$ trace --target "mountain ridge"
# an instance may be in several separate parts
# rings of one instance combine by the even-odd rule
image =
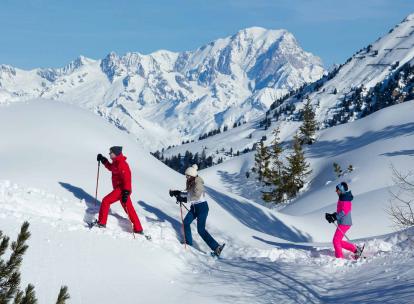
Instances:
[[[320,78],[324,72],[321,59],[305,51],[301,48],[293,35],[286,30],[270,30],[259,27],[251,27],[239,31],[233,35],[212,41],[192,51],[176,52],[160,50],[145,55],[138,52],[131,52],[121,55],[111,52],[102,59],[97,60],[81,56],[61,68],[34,69],[26,71],[6,65],[0,65],[0,104],[26,100],[40,97],[68,102],[87,108],[104,117],[135,136],[149,150],[180,143],[184,140],[192,140],[209,131],[254,119],[264,114],[274,100],[292,90]]]

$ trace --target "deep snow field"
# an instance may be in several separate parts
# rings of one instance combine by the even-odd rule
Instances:
[[[408,102],[382,110],[358,121],[321,131],[317,143],[306,151],[313,170],[310,183],[297,200],[279,210],[272,210],[254,202],[256,190],[243,179],[245,169],[251,167],[252,155],[247,154],[200,172],[206,182],[210,212],[206,227],[218,241],[227,243],[221,259],[214,259],[209,255],[207,246],[199,238],[193,225],[196,249],[185,249],[179,242],[181,235],[180,210],[168,193],[169,188],[184,188],[184,178],[151,156],[129,135],[88,111],[56,101],[36,100],[0,107],[0,229],[14,239],[23,221],[29,220],[32,235],[23,265],[23,284],[34,283],[40,303],[52,303],[61,284],[68,285],[72,303],[358,303],[412,303],[414,298],[414,231],[396,232],[386,212],[392,186],[390,163],[400,170],[414,169],[414,102]],[[97,214],[99,208],[94,201],[97,164],[96,153],[107,153],[111,145],[122,145],[133,173],[133,201],[145,230],[152,238],[151,243],[142,237],[133,238],[128,218],[118,203],[112,206],[106,230],[88,229],[85,224]],[[337,182],[332,169],[333,161],[345,166],[352,164],[356,170],[343,178],[350,184],[355,197],[353,210],[354,224],[348,235],[359,243],[366,243],[365,259],[356,262],[350,259],[336,260],[330,243],[335,227],[324,220],[324,213],[334,210],[336,202],[334,187]],[[111,190],[109,173],[101,166],[99,199]]]

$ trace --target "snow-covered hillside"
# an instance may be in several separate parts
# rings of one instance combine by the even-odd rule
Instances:
[[[413,296],[412,250],[410,246],[410,232],[370,239],[367,243],[367,259],[357,263],[348,260],[336,262],[329,242],[334,229],[321,218],[324,212],[333,208],[336,193],[329,195],[331,184],[309,192],[309,197],[319,197],[307,205],[305,197],[297,203],[302,212],[293,212],[294,205],[281,212],[270,210],[240,195],[235,191],[229,192],[222,180],[207,170],[200,173],[206,179],[210,212],[207,227],[218,240],[228,243],[221,259],[215,260],[202,252],[208,250],[197,235],[195,239],[199,250],[185,249],[179,244],[180,234],[179,208],[167,194],[169,188],[182,188],[185,178],[171,170],[141,149],[134,138],[89,112],[67,104],[39,100],[0,107],[0,181],[0,230],[14,236],[23,220],[30,220],[32,239],[23,267],[24,282],[35,283],[41,303],[51,302],[60,284],[67,284],[72,297],[71,303],[112,303],[116,301],[127,303],[145,302],[149,303],[193,301],[200,303],[335,303],[376,302],[378,297],[372,295],[383,289],[381,297],[383,303],[401,303]],[[348,133],[338,127],[321,135],[320,146],[315,146],[314,165],[321,169],[315,171],[322,183],[331,177],[320,162],[324,159],[327,167],[331,160],[324,153],[334,153],[329,142],[334,135],[340,148],[337,158],[353,160],[353,156],[360,152],[367,166],[355,163],[356,171],[350,182],[356,193],[355,225],[350,234],[353,237],[377,236],[392,230],[386,225],[377,226],[375,231],[366,224],[374,217],[382,220],[377,202],[357,193],[364,187],[373,192],[375,182],[364,179],[373,166],[379,166],[379,157],[395,157],[407,165],[406,147],[412,140],[412,129],[408,118],[402,114],[396,122],[394,113],[408,113],[414,107],[412,102],[380,111],[375,119],[383,121],[383,126],[370,127],[369,118],[355,122]],[[153,241],[149,242],[143,238],[133,239],[130,233],[130,224],[118,203],[112,206],[107,230],[89,230],[84,223],[98,212],[93,198],[97,166],[96,153],[105,151],[113,144],[123,145],[133,172],[134,187],[133,200],[146,231],[152,235]],[[109,173],[101,169],[99,198],[110,190]],[[374,151],[386,155],[373,158],[372,163],[364,158]],[[355,141],[347,142],[347,136],[356,136]],[[364,134],[373,140],[364,141]],[[385,178],[377,183],[384,185]]]
[[[410,101],[381,110],[365,118],[353,122],[319,131],[317,143],[306,148],[306,156],[311,165],[313,171],[310,181],[310,186],[291,204],[279,211],[284,214],[289,214],[303,217],[308,219],[307,224],[313,223],[306,229],[308,233],[315,228],[315,235],[320,228],[321,215],[330,210],[334,210],[335,200],[334,186],[341,180],[347,181],[351,186],[356,197],[354,207],[356,220],[362,222],[372,218],[382,226],[365,224],[355,228],[349,233],[355,237],[377,236],[379,230],[383,233],[389,233],[393,231],[394,227],[386,211],[389,205],[393,183],[391,176],[391,163],[399,170],[406,171],[414,168],[413,146],[414,140],[414,101]],[[257,183],[250,179],[246,179],[245,173],[253,166],[253,153],[248,153],[202,171],[208,183],[224,191],[229,191],[260,202],[260,192],[257,188]],[[344,169],[353,164],[354,171],[341,179],[336,178],[333,168],[333,162],[339,163]],[[365,218],[369,212],[369,219]]]
[[[27,103],[20,103],[0,107],[0,127],[2,131],[0,145],[0,176],[1,184],[0,198],[1,230],[13,234],[24,219],[32,222],[33,236],[24,273],[26,279],[38,285],[41,302],[49,302],[54,295],[53,288],[63,282],[71,286],[74,303],[99,301],[105,303],[115,295],[131,304],[136,295],[127,293],[128,289],[139,290],[140,297],[152,303],[168,299],[178,300],[189,286],[186,280],[196,276],[199,268],[210,262],[210,257],[201,256],[198,252],[185,251],[179,243],[181,237],[180,228],[179,208],[167,193],[170,188],[183,188],[184,178],[145,152],[133,138],[89,112],[67,104],[38,100]],[[299,231],[290,224],[278,219],[276,213],[250,201],[210,189],[216,200],[209,198],[211,210],[207,228],[220,240],[228,243],[227,251],[229,255],[237,257],[271,247],[261,240],[268,239],[276,242],[288,240],[306,240]],[[133,172],[133,199],[146,231],[152,235],[154,241],[132,240],[129,223],[119,204],[112,206],[107,231],[89,231],[84,224],[99,212],[93,198],[95,186],[97,165],[96,154],[107,151],[109,146],[116,144],[123,145]],[[111,190],[109,172],[101,168],[99,198]],[[202,251],[208,250],[196,235],[197,246]],[[158,288],[165,289],[165,294],[154,296]],[[194,289],[191,293],[199,297],[198,289]],[[230,208],[234,204],[238,204],[239,208]],[[120,279],[114,284],[114,277]],[[263,222],[258,227],[255,222]],[[207,297],[206,304],[212,300]],[[51,285],[50,277],[54,278]]]
[[[242,30],[232,36],[216,40],[193,51],[177,53],[162,50],[146,55],[138,53],[128,53],[122,56],[110,52],[103,60],[93,60],[81,56],[62,69],[38,69],[27,71],[5,65],[0,65],[0,103],[19,101],[40,97],[64,101],[82,106],[92,110],[132,134],[150,151],[186,140],[196,139],[203,133],[226,126],[232,126],[235,122],[248,121],[262,115],[274,100],[303,85],[319,79],[324,71],[320,59],[302,49],[292,34],[285,30],[267,30],[263,28],[255,27]]]

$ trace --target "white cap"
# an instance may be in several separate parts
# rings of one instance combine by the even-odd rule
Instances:
[[[198,176],[198,171],[197,173],[198,167],[196,164],[191,165],[193,166],[187,168],[185,172],[185,175],[194,177]]]

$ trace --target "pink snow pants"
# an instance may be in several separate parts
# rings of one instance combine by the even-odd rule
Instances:
[[[344,236],[345,233],[349,230],[351,226],[345,225],[338,225],[339,229],[336,229],[336,231],[333,238],[333,243],[335,251],[335,254],[336,258],[343,258],[343,254],[342,249],[345,249],[352,252],[355,252],[357,248],[356,245],[353,244],[343,240]]]

